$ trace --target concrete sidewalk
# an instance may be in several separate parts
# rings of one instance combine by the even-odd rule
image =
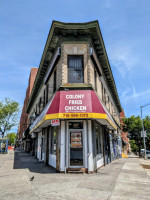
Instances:
[[[50,167],[45,165],[39,162],[30,155],[21,151],[16,151],[5,155],[0,154],[0,200],[22,200],[27,199],[31,200],[38,199],[43,200],[47,199],[52,200],[77,200],[81,199],[92,200],[115,199],[119,200],[126,199],[130,200],[134,199],[139,200],[150,199],[150,169],[143,168],[143,166],[150,166],[150,160],[139,159],[136,157],[126,158],[117,160],[102,168],[98,173],[92,174],[63,174],[57,173]],[[30,178],[34,175],[34,180],[30,182]]]

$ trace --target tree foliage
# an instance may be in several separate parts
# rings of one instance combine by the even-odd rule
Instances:
[[[133,152],[137,152],[138,151],[138,147],[135,141],[136,140],[130,140],[130,143],[131,149]]]
[[[17,134],[15,133],[8,133],[7,136],[7,138],[10,140],[8,141],[9,145],[16,143],[15,142],[15,138],[16,140]]]
[[[123,123],[124,123],[123,127],[123,131],[125,131],[126,133],[126,131],[130,133],[130,137],[134,139],[134,138],[138,138],[141,137],[142,125],[142,121],[140,117],[140,116],[135,117],[134,115],[128,118],[123,119]],[[148,137],[150,137],[150,116],[146,116],[143,120],[144,125],[144,129],[147,133]]]
[[[124,123],[123,127],[123,131],[128,132],[129,134],[130,139],[132,140],[139,139],[141,136],[142,126],[142,122],[140,117],[139,116],[135,117],[134,115],[128,118],[123,119],[123,123]]]
[[[3,99],[5,100],[0,101],[0,131],[4,133],[5,135],[5,132],[11,130],[12,127],[16,125],[17,125],[18,117],[17,118],[18,114],[19,110],[20,110],[19,105],[17,102],[8,98]]]
[[[144,123],[144,129],[146,130],[147,134],[147,138],[150,139],[150,116],[147,116],[143,119]]]
[[[140,148],[142,147],[143,149],[143,138],[141,138],[142,125],[142,121],[140,117],[141,116],[133,116],[135,115],[132,116],[128,118],[123,119],[123,131],[128,132],[128,135],[133,147],[133,149],[134,149],[138,148],[135,146],[138,146],[140,152]],[[147,133],[146,144],[148,149],[150,149],[150,116],[147,116],[143,119],[144,129]]]

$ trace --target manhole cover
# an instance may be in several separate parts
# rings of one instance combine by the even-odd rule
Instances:
[[[142,167],[145,169],[150,169],[150,165],[143,165],[142,163]]]

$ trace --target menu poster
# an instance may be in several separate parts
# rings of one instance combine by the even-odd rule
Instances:
[[[71,132],[71,147],[75,148],[76,147],[82,147],[82,132]]]

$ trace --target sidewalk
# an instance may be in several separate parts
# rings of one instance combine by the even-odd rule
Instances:
[[[64,174],[56,173],[51,167],[43,165],[45,163],[40,163],[29,154],[23,152],[15,151],[15,153],[11,151],[9,154],[4,155],[0,154],[0,200],[26,200],[24,199],[33,200],[47,200],[77,200],[81,199],[92,200],[104,200],[108,199],[113,200],[132,200],[137,199],[143,200],[150,199],[150,169],[143,168],[141,164],[150,165],[150,160],[143,160],[136,157],[126,158],[117,160],[102,168],[98,173],[92,174]],[[34,175],[34,180],[30,182],[30,178]]]

